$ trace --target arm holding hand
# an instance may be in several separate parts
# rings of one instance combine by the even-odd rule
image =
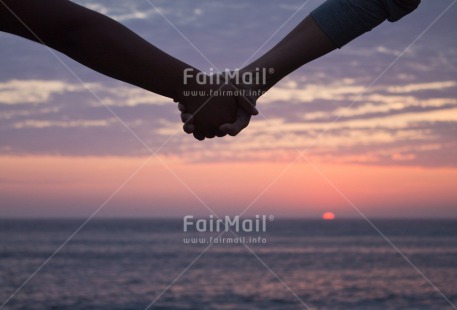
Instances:
[[[195,128],[201,131],[196,135],[207,134],[205,135],[222,134],[218,131],[218,126],[225,122],[231,122],[235,121],[237,102],[233,97],[211,99],[206,93],[216,86],[208,85],[199,85],[193,78],[184,83],[184,70],[191,68],[198,71],[187,64],[171,56],[148,42],[121,24],[106,16],[93,11],[67,0],[0,0],[0,30],[43,44],[64,54],[84,65],[107,76],[129,83],[147,90],[173,99],[182,103],[189,112],[200,111],[193,120]],[[184,97],[184,91],[199,91],[202,95],[191,97]]]
[[[20,36],[48,46],[66,55],[84,65],[103,74],[129,83],[170,98],[176,98],[183,82],[182,76],[184,70],[190,66],[172,57],[143,39],[121,24],[106,16],[66,0],[48,0],[44,1],[28,0],[0,0],[0,30]]]
[[[240,88],[249,90],[254,95],[248,98],[244,97],[237,98],[241,101],[245,101],[254,105],[258,98],[286,76],[307,63],[345,45],[354,39],[374,28],[386,20],[394,22],[416,9],[421,0],[327,0],[307,17],[280,42],[260,58],[240,70],[240,75],[246,72],[254,72],[258,69],[273,68],[275,73],[267,76],[266,84],[246,85],[235,85]],[[249,124],[251,116],[239,109],[236,123],[223,124],[220,129],[230,135],[236,135]]]

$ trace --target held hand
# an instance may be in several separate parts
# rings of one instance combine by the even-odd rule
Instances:
[[[252,115],[247,112],[240,102],[248,100],[240,96],[237,100],[239,105],[236,111],[236,118],[234,122],[222,124],[219,128],[218,134],[215,136],[222,137],[226,135],[236,136],[244,129],[249,125]],[[193,123],[192,114],[187,113],[184,105],[179,102],[178,108],[181,112],[181,117],[183,122],[185,123],[183,127],[184,131],[189,134],[194,133],[195,137],[195,126]],[[247,103],[252,106],[254,105],[254,97]],[[199,141],[205,138],[205,137],[200,137]],[[205,136],[208,138],[212,138],[214,137]]]
[[[188,133],[193,133],[194,137],[199,140],[203,140],[206,138],[213,138],[217,136],[221,137],[227,135],[219,129],[222,124],[233,123],[237,118],[237,112],[238,104],[236,99],[233,95],[233,87],[229,85],[224,85],[199,85],[197,91],[192,95],[181,97],[179,107],[182,112],[181,118],[184,123],[184,131]]]
[[[237,107],[236,112],[236,116],[234,120],[221,124],[218,128],[216,135],[202,135],[201,131],[197,130],[194,123],[194,117],[188,110],[184,104],[180,103],[178,104],[178,108],[181,112],[181,118],[184,123],[183,130],[189,134],[193,133],[195,138],[202,140],[205,138],[212,138],[215,136],[222,137],[226,135],[235,136],[239,134],[242,130],[248,126],[252,115],[257,115],[258,113],[257,109],[255,108],[257,97],[251,96],[246,96],[249,90],[244,86],[234,86],[229,84],[229,87],[236,87],[239,94],[236,98]]]
[[[237,98],[238,106],[236,115],[236,119],[234,122],[221,125],[219,128],[220,131],[231,136],[236,136],[244,129],[249,125],[252,115],[257,115],[259,111],[255,110],[255,114],[246,109],[246,104],[250,107],[255,107],[256,102],[256,98],[252,97],[247,97],[241,96]]]

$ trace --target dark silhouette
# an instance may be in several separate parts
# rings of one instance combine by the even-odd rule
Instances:
[[[281,41],[263,56],[239,71],[239,77],[248,72],[261,71],[265,68],[273,68],[275,73],[266,75],[266,83],[254,83],[250,85],[239,83],[234,79],[230,80],[231,84],[236,84],[237,88],[246,90],[249,98],[241,97],[240,101],[248,100],[250,104],[255,105],[257,99],[287,75],[309,62],[343,46],[364,33],[374,28],[386,20],[393,22],[398,20],[412,11],[419,5],[420,0],[327,0],[307,17]],[[251,116],[242,109],[238,109],[238,115],[236,121],[230,124],[221,125],[221,130],[230,135],[235,136],[248,126]],[[190,114],[184,105],[179,105],[183,120],[189,120]],[[185,132],[192,132],[192,122],[188,121],[184,126]]]
[[[217,82],[199,83],[196,77],[198,70],[169,55],[143,39],[121,24],[105,16],[66,0],[0,0],[0,31],[8,32],[48,46],[63,53],[84,65],[106,75],[173,99],[180,109],[185,132],[194,134],[194,137],[200,140],[217,136],[236,135],[249,124],[251,116],[257,114],[255,106],[257,99],[283,78],[305,64],[334,50],[343,46],[355,38],[370,30],[386,20],[396,21],[414,10],[419,4],[421,0],[329,0],[316,9],[280,42],[263,56],[239,71],[238,75],[249,74],[267,68],[274,68],[274,74],[267,74],[264,83],[255,82],[247,84],[226,75],[222,81]],[[239,89],[252,91],[247,96],[229,93]],[[185,96],[186,91],[198,91],[198,96]],[[193,75],[185,80],[185,72],[191,68]],[[219,96],[212,96],[217,90]]]
[[[63,53],[82,64],[105,75],[140,87],[152,92],[171,98],[176,102],[180,102],[188,112],[195,114],[192,120],[195,132],[194,136],[199,139],[226,135],[218,129],[221,124],[228,123],[235,121],[238,102],[236,97],[222,95],[212,98],[211,91],[231,89],[229,85],[211,84],[198,84],[195,78],[188,78],[185,84],[183,76],[186,69],[193,69],[194,77],[199,71],[191,66],[169,55],[146,41],[124,26],[108,17],[66,0],[47,0],[43,1],[29,0],[0,0],[0,30],[43,44]],[[251,113],[255,114],[257,110],[245,102],[244,107]],[[185,91],[199,91],[198,96],[184,96]]]

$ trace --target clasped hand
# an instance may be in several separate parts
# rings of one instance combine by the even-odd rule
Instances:
[[[248,126],[252,115],[259,114],[255,106],[257,97],[246,96],[247,87],[236,85],[228,80],[222,78],[220,83],[199,85],[191,87],[187,87],[184,95],[177,99],[178,104],[178,108],[181,112],[181,119],[184,124],[183,128],[186,133],[191,134],[197,139],[201,141],[206,138],[223,137],[227,135],[235,136]]]

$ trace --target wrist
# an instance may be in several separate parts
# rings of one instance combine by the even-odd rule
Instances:
[[[190,97],[205,96],[202,94],[206,95],[208,88],[205,83],[204,83],[199,79],[197,77],[198,74],[204,74],[194,69],[192,75],[191,75],[185,71],[183,72],[181,81],[179,83],[174,94],[174,100],[178,102],[183,102]]]
[[[272,74],[274,74],[274,70],[270,68],[262,67],[245,67],[239,71],[239,78],[241,81],[239,85],[242,88],[249,91],[249,96],[258,99],[263,95],[271,88],[270,84],[272,83]]]
[[[222,84],[228,85],[230,90],[238,92],[236,96],[242,96],[251,97],[255,99],[259,98],[263,93],[263,87],[262,83],[263,79],[258,72],[244,69],[240,70],[221,73],[219,78]]]

